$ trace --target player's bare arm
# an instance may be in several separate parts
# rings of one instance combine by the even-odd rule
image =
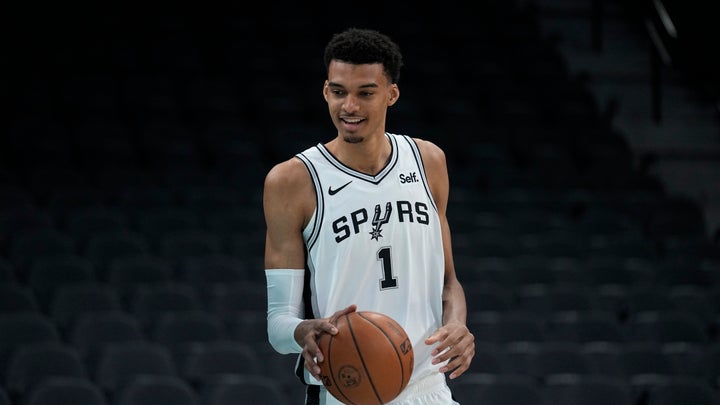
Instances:
[[[302,236],[302,230],[312,214],[314,207],[314,190],[308,173],[302,162],[294,158],[274,166],[266,177],[264,187],[263,203],[267,228],[265,258],[265,268],[270,269],[288,268],[295,269],[303,269],[305,265],[304,260],[304,248]]]
[[[315,192],[306,168],[302,162],[294,158],[277,165],[266,176],[263,201],[267,226],[265,260],[265,269],[304,269],[305,263],[302,230],[308,222],[315,208]],[[294,337],[303,350],[304,366],[317,378],[321,372],[316,362],[324,360],[316,341],[322,333],[338,333],[332,322],[344,313],[353,312],[356,308],[353,304],[327,318],[302,320],[294,330]]]
[[[449,195],[449,179],[445,154],[443,150],[431,142],[416,139],[423,159],[430,188],[437,207],[442,230],[445,266],[443,297],[443,326],[426,340],[426,344],[439,343],[434,350],[433,364],[437,364],[449,360],[448,364],[441,368],[440,372],[451,372],[449,378],[454,379],[467,371],[475,353],[474,337],[466,325],[467,308],[464,291],[456,276],[452,252],[451,234],[446,214]]]

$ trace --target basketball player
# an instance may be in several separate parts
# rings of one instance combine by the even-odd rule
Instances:
[[[351,28],[332,37],[323,55],[328,73],[322,91],[338,135],[326,143],[316,145],[277,165],[267,174],[264,187],[264,208],[267,227],[265,259],[268,300],[268,334],[270,342],[278,353],[301,353],[296,372],[307,387],[306,404],[341,404],[321,386],[318,363],[324,360],[316,341],[322,333],[337,333],[332,323],[339,315],[357,310],[377,311],[391,316],[405,328],[412,342],[415,361],[414,370],[408,386],[392,403],[406,405],[455,404],[445,378],[455,379],[467,370],[475,353],[474,337],[466,326],[466,304],[464,292],[454,272],[450,234],[446,213],[449,191],[449,181],[444,152],[430,141],[389,133],[385,131],[387,109],[399,100],[398,78],[403,61],[398,46],[386,35],[373,30]]]

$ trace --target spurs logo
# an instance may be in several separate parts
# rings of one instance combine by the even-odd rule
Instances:
[[[372,239],[379,241],[379,238],[382,237],[381,230],[382,232],[381,226],[389,222],[391,211],[392,213],[392,205],[389,201],[386,205],[384,216],[380,219],[381,208],[378,203],[375,207],[375,211],[374,216],[372,221],[373,227],[370,233]]]
[[[369,233],[372,240],[378,241],[383,235],[381,233],[384,227],[399,225],[405,225],[412,226],[412,224],[429,225],[430,221],[430,208],[425,202],[414,202],[402,200],[400,201],[390,201],[385,204],[385,212],[383,213],[381,208],[384,204],[380,203],[374,206],[374,215],[373,219],[369,213],[372,208],[368,209],[361,207],[353,210],[339,217],[332,221],[332,227],[336,242],[340,243],[354,235],[358,235],[362,233]]]

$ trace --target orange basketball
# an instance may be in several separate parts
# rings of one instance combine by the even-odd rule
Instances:
[[[319,363],[323,385],[337,399],[345,404],[362,405],[387,403],[397,397],[408,384],[414,365],[414,354],[412,345],[403,327],[390,317],[381,313],[369,311],[357,311],[342,316],[334,323],[339,332],[335,335],[323,334],[319,340],[319,346],[324,356],[324,361]]]

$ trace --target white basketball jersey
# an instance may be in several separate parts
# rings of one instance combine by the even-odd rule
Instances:
[[[317,207],[311,220],[303,232],[307,250],[305,299],[307,309],[316,318],[327,317],[351,304],[357,304],[357,311],[367,310],[380,312],[391,316],[405,328],[413,345],[415,364],[411,381],[426,376],[441,366],[431,364],[431,348],[423,341],[442,325],[442,296],[444,273],[444,260],[441,231],[436,206],[431,194],[418,147],[411,137],[387,133],[392,150],[388,164],[375,176],[356,171],[342,164],[321,143],[296,155],[307,166],[316,190]],[[311,378],[308,383],[318,383]]]

